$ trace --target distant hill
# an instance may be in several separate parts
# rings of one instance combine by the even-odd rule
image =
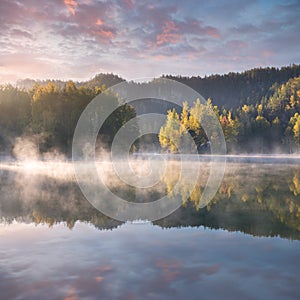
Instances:
[[[239,73],[230,72],[224,75],[212,75],[203,77],[197,76],[188,77],[168,75],[163,75],[162,77],[178,81],[189,86],[197,91],[206,99],[210,98],[213,104],[220,108],[235,109],[239,107],[243,104],[252,104],[255,106],[261,102],[264,97],[269,98],[280,85],[286,83],[289,79],[300,76],[300,64],[292,64],[294,65],[277,68],[273,67],[261,68],[256,68]],[[84,86],[92,88],[97,86],[100,87],[110,87],[126,80],[117,75],[100,73],[88,81],[74,82],[77,87]],[[34,84],[45,85],[49,82],[52,82],[56,85],[62,88],[65,86],[66,81],[58,80],[39,80],[26,79],[17,81],[17,88],[28,90],[34,86]],[[158,104],[152,101],[148,101],[147,107]],[[161,112],[165,114],[166,110],[165,106]]]
[[[300,76],[300,65],[293,64],[293,65],[280,68],[269,67],[265,68],[256,68],[240,73],[235,73],[231,72],[224,75],[213,75],[206,77],[188,77],[165,75],[163,77],[175,80],[187,85],[199,92],[205,99],[211,98],[214,105],[218,105],[219,108],[224,107],[227,109],[236,108],[244,104],[251,104],[255,105],[261,102],[262,98],[271,96],[278,85],[280,85],[286,82],[291,78]]]
[[[87,81],[80,82],[76,85],[80,86],[84,86],[83,85],[91,88],[92,87],[96,87],[96,86],[100,87],[104,84],[107,88],[124,81],[126,80],[122,78],[117,75],[111,74],[106,74],[100,73],[91,79]]]
[[[45,86],[50,82],[51,82],[62,89],[65,85],[67,81],[57,80],[50,79],[44,80],[36,80],[28,78],[24,79],[22,79],[17,81],[16,86],[19,89],[23,89],[27,91],[34,87],[35,84],[42,85],[40,86]]]
[[[203,77],[197,76],[188,77],[168,75],[164,75],[161,77],[172,79],[178,81],[187,85],[199,92],[205,99],[211,98],[214,105],[218,105],[219,108],[224,107],[227,109],[234,109],[244,104],[251,104],[255,105],[261,102],[263,97],[270,97],[274,92],[278,86],[286,82],[291,78],[300,76],[300,64],[292,64],[294,65],[277,68],[273,67],[261,68],[256,68],[239,73],[230,72],[224,75],[212,75]],[[117,75],[100,73],[88,81],[75,82],[75,86],[100,87],[104,86],[109,87],[124,81],[124,79]],[[33,87],[37,83],[41,85],[45,85],[50,81],[59,87],[63,87],[67,81],[55,80],[39,80],[26,79],[17,81],[17,87],[23,89],[27,90]]]
[[[110,87],[125,80],[117,75],[100,73],[91,79],[86,81],[76,81],[74,82],[77,87],[84,86],[88,86],[86,87],[92,88],[97,86],[100,87],[103,85],[107,86],[105,87]],[[35,84],[37,84],[45,86],[50,82],[54,83],[55,85],[60,87],[60,89],[64,87],[67,81],[59,80],[54,80],[50,79],[46,80],[36,80],[27,78],[27,79],[22,80],[18,80],[16,84],[17,88],[22,89],[28,90],[32,88]]]

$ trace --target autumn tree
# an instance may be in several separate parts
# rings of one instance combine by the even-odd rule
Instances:
[[[173,153],[179,152],[181,134],[180,133],[180,121],[178,113],[173,109],[169,111],[168,110],[167,119],[165,125],[160,129],[159,136],[159,140],[162,147],[163,148]]]
[[[297,151],[299,151],[300,141],[300,115],[299,113],[295,113],[293,117],[291,117],[289,124],[291,129],[290,134],[292,134],[293,138]]]
[[[222,114],[220,116],[220,121],[224,135],[226,143],[227,143],[227,148],[229,151],[234,149],[237,143],[237,138],[239,127],[239,122],[237,118],[233,118],[232,115],[231,111],[228,112],[227,113],[225,109]]]

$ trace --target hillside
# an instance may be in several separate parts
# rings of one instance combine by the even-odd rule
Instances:
[[[164,77],[178,81],[187,85],[199,92],[205,99],[211,98],[213,104],[227,109],[236,108],[244,104],[251,104],[255,105],[259,103],[263,97],[267,97],[271,96],[278,85],[280,85],[285,82],[294,77],[300,76],[300,65],[294,65],[277,68],[272,67],[262,68],[257,68],[240,73],[235,73],[231,72],[224,75],[213,75],[206,77],[187,77],[167,75],[163,76]]]
[[[294,153],[300,151],[300,64],[279,68],[260,68],[238,73],[229,73],[225,75],[214,75],[206,77],[186,77],[162,76],[187,84],[196,90],[206,98],[210,98],[209,104],[220,120],[227,144],[228,153],[269,153],[273,152]],[[46,151],[57,148],[66,153],[70,153],[73,133],[79,117],[86,106],[94,97],[108,87],[124,81],[121,77],[113,74],[99,74],[87,81],[79,82],[52,80],[37,81],[28,79],[18,82],[17,88],[10,85],[0,87],[0,152],[4,153],[11,152],[18,136],[33,139],[40,151]],[[168,128],[167,123],[162,125],[162,132],[169,131],[177,137],[179,143],[183,142],[185,132],[192,133],[197,148],[211,140],[203,131],[199,122],[202,112],[206,109],[199,102],[185,108],[183,115],[181,106],[174,107],[171,102],[148,98],[135,101],[122,112],[117,112],[113,117],[114,121],[106,126],[105,130],[106,140],[110,143],[121,124],[136,115],[153,113],[168,114],[168,123],[172,122],[172,118],[184,124],[184,128]],[[142,150],[152,149],[155,144],[154,151],[161,151],[160,145],[167,151],[171,151],[172,141],[159,145],[159,137],[154,135],[140,139],[140,145]],[[191,116],[191,111],[197,111],[197,123]],[[139,87],[140,83],[128,82],[134,89]],[[156,81],[150,83],[141,83],[149,89]],[[180,98],[181,90],[173,92]],[[116,97],[112,97],[110,101],[119,101]],[[173,107],[175,111],[168,113]]]

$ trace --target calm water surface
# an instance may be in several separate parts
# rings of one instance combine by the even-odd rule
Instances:
[[[198,210],[203,185],[201,180],[188,200],[184,202],[182,207],[166,218],[153,222],[120,222],[106,217],[91,206],[82,195],[75,181],[69,164],[58,163],[54,165],[21,165],[9,163],[1,163],[0,171],[0,299],[197,299],[300,299],[300,169],[299,165],[237,164],[227,164],[226,174],[217,194],[207,207]],[[110,182],[112,190],[136,201],[146,197],[155,198],[173,186],[175,177],[173,168],[171,173],[162,175],[160,184],[142,195],[132,188],[122,185],[116,181]],[[184,194],[185,188],[184,184],[173,192],[178,195]]]

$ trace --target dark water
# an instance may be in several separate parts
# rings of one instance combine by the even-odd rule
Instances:
[[[218,193],[206,208],[198,209],[199,200],[204,187],[200,181],[188,200],[184,202],[182,207],[166,218],[153,222],[122,222],[111,219],[97,211],[85,199],[78,188],[68,164],[58,164],[45,168],[45,166],[4,164],[0,166],[0,299],[201,299],[300,299],[300,167],[296,165],[285,165],[249,164],[227,164],[226,173]],[[145,193],[150,197],[159,196],[172,186],[174,173],[163,176],[161,185]],[[140,194],[133,188],[124,186],[114,181],[110,189],[139,201]],[[175,193],[184,195],[185,187],[181,186]]]

